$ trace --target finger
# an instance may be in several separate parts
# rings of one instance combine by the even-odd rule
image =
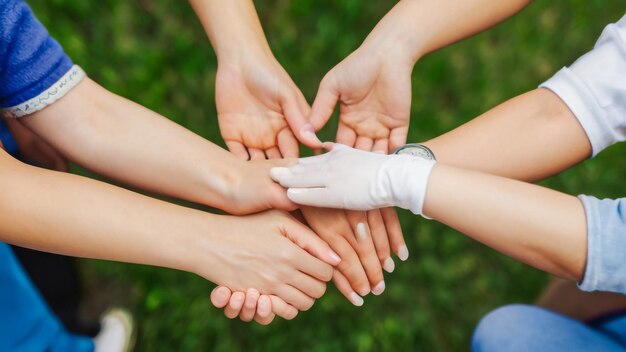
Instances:
[[[297,268],[302,271],[325,282],[330,281],[332,274],[332,269],[329,265],[335,265],[339,264],[341,260],[337,253],[331,249],[329,245],[325,242],[311,230],[297,221],[294,220],[285,225],[285,236],[301,248],[296,248],[302,253],[297,253]]]
[[[374,142],[372,138],[362,136],[358,136],[355,142],[355,148],[360,150],[371,151],[373,146]]]
[[[408,126],[403,127],[399,127],[391,130],[389,138],[389,149],[388,154],[394,151],[398,148],[406,143],[408,131]]]
[[[246,297],[240,314],[239,315],[240,319],[245,322],[250,322],[254,317],[256,313],[257,307],[257,303],[259,299],[260,293],[255,289],[248,289],[246,293]]]
[[[388,272],[392,272],[395,268],[395,264],[392,259],[391,256],[390,246],[384,221],[382,215],[379,210],[367,211],[368,217],[368,221],[370,230],[375,248],[378,255],[379,261],[383,264],[383,268]],[[391,259],[390,263],[388,259]]]
[[[342,260],[340,264],[336,267],[348,280],[352,289],[362,296],[367,295],[371,289],[368,278],[356,252],[354,249],[344,237],[340,236],[335,236],[328,239],[331,246],[336,252],[340,254]]]
[[[266,159],[265,154],[263,151],[263,150],[255,148],[248,148],[248,151],[250,155],[250,160],[264,160]]]
[[[277,137],[277,141],[278,147],[282,155],[286,158],[297,158],[299,155],[299,146],[298,142],[293,133],[288,127],[280,131]]]
[[[314,303],[314,299],[304,293],[296,288],[290,285],[283,285],[277,289],[277,295],[286,301],[289,304],[301,311],[305,311],[311,308]]]
[[[317,207],[341,209],[345,208],[342,200],[338,198],[336,192],[332,192],[325,188],[321,188],[290,188],[287,192],[287,197],[293,202],[299,204]],[[366,210],[364,209],[352,209],[355,210]]]
[[[254,319],[258,324],[263,325],[268,325],[275,319],[276,315],[272,313],[270,315],[266,317],[262,317],[257,314]]]
[[[312,165],[306,169],[311,171],[309,172],[301,172],[301,169],[287,168],[272,168],[270,171],[270,177],[282,186],[286,188],[299,188],[320,187],[324,187],[326,182],[326,177],[323,173],[319,172],[320,166]]]
[[[294,132],[297,139],[304,144],[312,148],[319,148],[322,143],[316,135],[315,132],[317,129],[307,119],[309,112],[307,108],[309,104],[302,104],[300,99],[304,99],[303,95],[301,98],[296,95],[291,95],[282,100],[282,107],[287,121],[292,131]]]
[[[402,230],[399,219],[396,212],[395,208],[386,208],[381,210],[381,214],[383,218],[387,232],[388,237],[390,246],[395,252],[398,257],[403,261],[407,260],[409,256],[409,252],[404,239]]]
[[[321,297],[325,293],[326,289],[326,284],[323,282],[313,278],[310,276],[301,272],[298,272],[291,275],[288,283],[302,292],[311,297],[316,299]]]
[[[269,325],[274,319],[276,315],[272,311],[272,305],[270,297],[267,295],[261,295],[257,303],[257,310],[254,319],[256,322],[262,325]]]
[[[339,99],[339,92],[335,85],[331,74],[327,74],[321,82],[317,93],[311,108],[309,120],[313,127],[317,130],[321,129],[327,122],[331,116]]]
[[[261,295],[259,298],[257,305],[257,312],[256,312],[258,317],[265,318],[269,317],[273,315],[272,310],[272,304],[271,300],[268,295]]]
[[[227,318],[233,319],[239,315],[243,306],[245,299],[245,293],[237,291],[232,294],[229,304],[224,308],[224,313]]]
[[[250,158],[249,154],[244,145],[238,142],[234,141],[225,141],[226,144],[230,152],[231,152],[236,156],[241,159],[245,160],[249,160]]]
[[[363,306],[364,302],[363,298],[356,293],[352,288],[348,280],[339,270],[335,270],[333,274],[333,281],[338,290],[355,306]]]
[[[276,147],[272,147],[265,150],[265,154],[267,157],[267,159],[281,159],[282,157],[282,156],[278,148]]]
[[[373,147],[372,146],[372,151],[377,153],[388,154],[388,139],[384,138],[386,139],[379,139],[375,141]]]
[[[357,137],[357,135],[355,131],[340,121],[338,125],[336,136],[336,142],[350,147],[354,147]]]
[[[220,309],[225,307],[228,304],[231,297],[231,291],[227,287],[217,286],[211,293],[210,298],[212,303],[215,307]]]
[[[275,295],[269,295],[270,301],[271,299],[272,309],[273,313],[282,318],[286,320],[291,320],[295,318],[298,314],[298,310],[294,307],[290,305],[281,298]]]
[[[346,211],[347,218],[351,225],[354,233],[351,243],[355,249],[368,278],[373,294],[378,295],[382,294],[385,288],[384,276],[382,270],[382,268],[367,225],[367,217],[365,212]]]

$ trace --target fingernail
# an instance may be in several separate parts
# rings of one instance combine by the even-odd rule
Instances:
[[[366,287],[361,288],[363,289],[357,290],[360,296],[363,297],[367,295],[371,292],[369,286],[367,287]]]
[[[391,273],[395,270],[395,264],[392,258],[390,257],[388,257],[384,262],[383,264],[383,268],[386,272]]]
[[[341,261],[341,259],[337,253],[332,250],[330,250],[329,253],[330,258],[337,264]]]
[[[409,256],[409,252],[407,247],[403,243],[398,249],[398,256],[402,261],[406,261],[407,260]]]
[[[320,145],[322,145],[322,143],[316,135],[313,126],[310,124],[305,124],[300,130],[300,136],[303,138],[309,139]]]
[[[359,222],[356,227],[356,231],[359,238],[359,239],[364,240],[368,239],[367,238],[367,230],[365,225],[363,222]]]
[[[384,279],[377,284],[373,289],[372,287],[372,293],[375,295],[379,295],[383,293],[385,289],[385,284]]]
[[[360,296],[355,292],[351,292],[349,296],[352,303],[356,306],[362,306],[364,303],[364,301],[362,297]]]
[[[376,150],[372,152],[380,154],[387,154],[383,151],[379,150]]]

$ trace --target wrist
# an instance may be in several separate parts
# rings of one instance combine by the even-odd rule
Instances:
[[[433,160],[428,160],[408,155],[395,155],[385,162],[381,168],[383,177],[387,180],[387,186],[388,196],[392,204],[401,208],[409,210],[417,215],[422,215],[423,211],[424,200],[426,195],[429,177],[436,162]]]
[[[397,62],[408,65],[412,68],[421,57],[426,54],[424,51],[424,40],[415,20],[415,14],[419,11],[418,7],[420,2],[413,0],[402,0],[395,5],[379,22],[364,41],[362,47],[371,48],[387,58],[395,58]]]

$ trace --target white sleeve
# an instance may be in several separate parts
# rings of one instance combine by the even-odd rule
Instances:
[[[559,96],[568,106],[579,121],[586,133],[591,143],[594,156],[607,147],[617,142],[626,140],[626,15],[616,23],[608,25],[602,33],[593,50],[581,57],[569,67],[563,68],[547,81],[539,86],[549,89]]]

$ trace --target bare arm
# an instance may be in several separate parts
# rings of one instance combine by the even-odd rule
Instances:
[[[446,164],[526,181],[535,181],[558,173],[589,157],[591,153],[591,145],[582,127],[564,102],[548,89],[537,89],[507,101],[469,122],[441,136],[424,143],[433,150],[438,160]]]
[[[568,279],[581,280],[584,273],[587,251],[587,232],[584,209],[580,201],[575,197],[530,184],[495,176],[438,164],[433,170],[429,181],[424,204],[424,214],[457,230],[505,254],[537,268]]]
[[[302,159],[298,165],[287,168],[272,168],[272,176],[282,185],[289,188],[288,197],[296,203],[310,206],[331,207],[359,210],[393,206],[409,209],[416,214],[423,214],[452,227],[504,253],[545,271],[571,279],[578,279],[582,277],[586,259],[587,232],[585,211],[581,202],[576,198],[534,185],[515,180],[454,167],[407,155],[385,155],[353,149],[336,143],[328,154]]]
[[[107,91],[87,78],[63,98],[45,109],[19,120],[61,152],[68,159],[107,177],[147,190],[216,207],[237,214],[255,212],[273,207],[285,209],[293,209],[281,190],[266,176],[269,165],[286,161],[245,163],[221,148],[150,110]]]
[[[244,291],[249,288],[258,288],[262,294],[275,294],[299,309],[308,309],[325,290],[324,282],[331,279],[332,267],[308,254],[304,249],[334,264],[339,262],[328,246],[312,232],[285,213],[275,211],[244,217],[218,216],[164,202],[83,177],[36,168],[20,163],[0,150],[0,240],[40,250],[70,255],[160,266],[193,272],[213,282]]]

